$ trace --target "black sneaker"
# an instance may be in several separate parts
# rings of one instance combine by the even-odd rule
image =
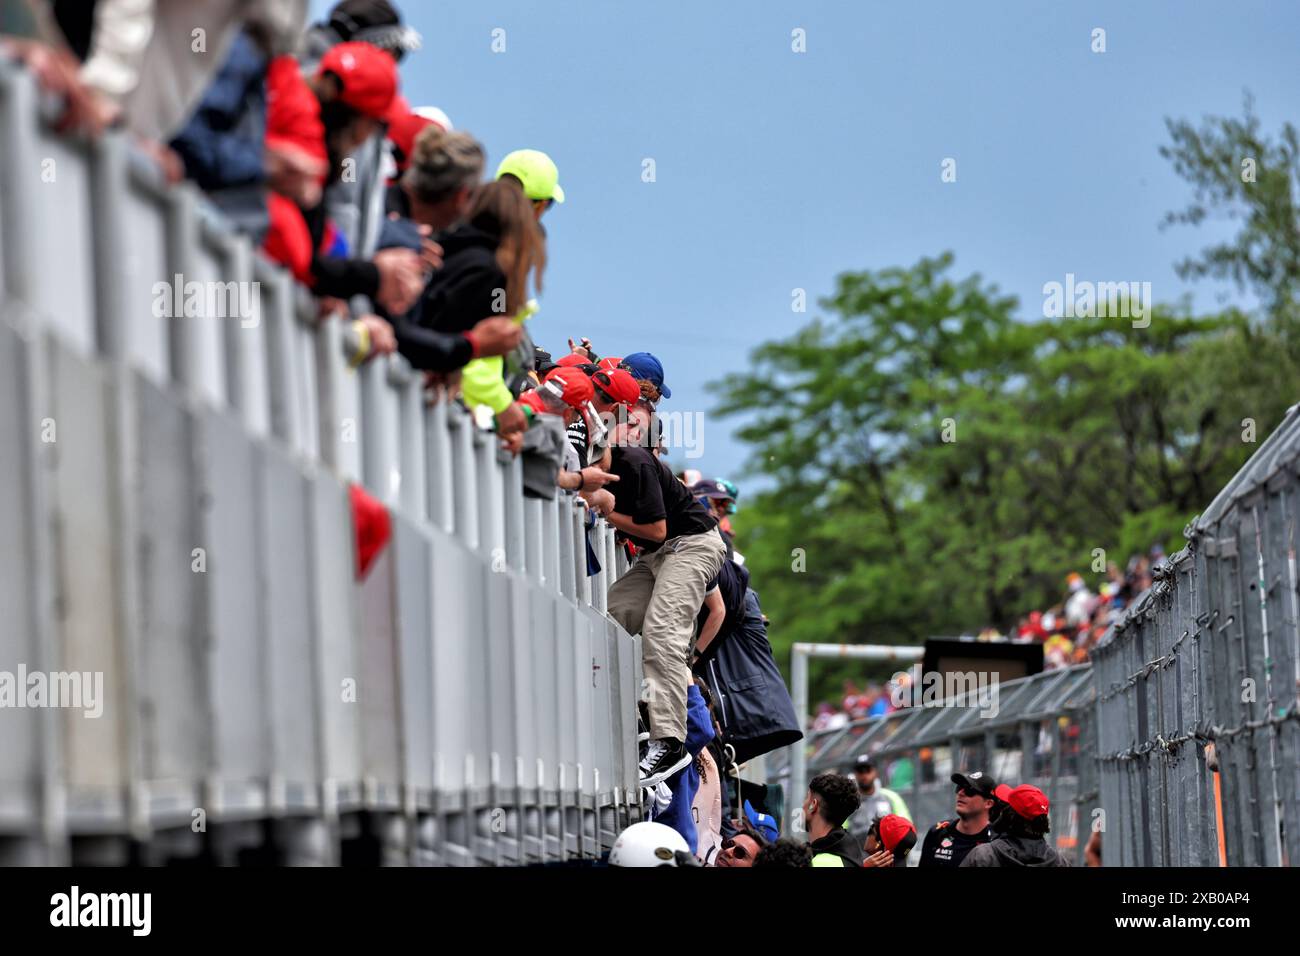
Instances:
[[[653,787],[690,763],[691,756],[682,743],[672,739],[661,738],[649,741],[639,764],[639,788]]]

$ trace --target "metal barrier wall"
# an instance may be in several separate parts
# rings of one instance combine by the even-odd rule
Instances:
[[[1188,546],[1155,570],[1155,583],[1130,609],[1092,656],[1098,695],[1097,718],[1105,861],[1133,865],[1290,865],[1300,860],[1300,618],[1297,587],[1295,522],[1300,503],[1300,409],[1296,407],[1187,531]]]
[[[626,566],[604,521],[584,533],[582,504],[564,493],[549,501],[523,497],[520,466],[456,406],[425,404],[421,377],[395,356],[352,369],[342,323],[318,320],[315,301],[212,214],[192,187],[166,188],[116,133],[90,145],[52,134],[29,76],[0,62],[0,448],[0,534],[8,544],[0,571],[0,675],[79,673],[95,706],[60,709],[0,701],[0,863],[160,861],[203,852],[221,864],[253,857],[289,863],[337,863],[355,853],[391,864],[509,864],[597,856],[640,811],[636,786],[636,704],[640,686],[641,646],[604,613],[606,588]],[[356,582],[349,482],[356,481],[389,506],[394,534],[364,580]],[[197,281],[203,315],[166,316]],[[586,576],[586,533],[604,569]]]
[[[1082,665],[1001,683],[995,700],[949,698],[939,706],[912,707],[884,716],[857,720],[838,728],[811,733],[807,739],[809,776],[829,771],[848,772],[857,756],[871,753],[876,759],[882,784],[896,790],[906,803],[920,835],[937,822],[954,817],[954,788],[950,779],[953,772],[983,770],[1003,782],[1036,784],[1048,794],[1052,803],[1050,841],[1074,862],[1082,862],[1090,809],[1096,801],[1095,761],[1088,760],[1093,698],[1089,666]],[[784,783],[789,777],[788,749],[780,762],[771,765],[772,780]],[[788,795],[787,802],[797,806],[803,795]]]
[[[1300,405],[1296,407],[1187,531],[1188,546],[1153,571],[1154,585],[1131,605],[1091,654],[1090,664],[1006,683],[995,718],[946,702],[944,707],[911,709],[808,735],[809,771],[846,770],[856,755],[871,752],[882,758],[886,778],[900,766],[914,775],[902,792],[919,827],[951,814],[950,769],[987,768],[998,780],[1035,783],[1051,797],[1057,847],[1080,859],[1089,833],[1099,830],[1106,866],[1290,866],[1300,859],[1300,589],[1296,560],[1296,523],[1300,510]],[[791,779],[788,753],[771,761],[772,780],[783,783]]]

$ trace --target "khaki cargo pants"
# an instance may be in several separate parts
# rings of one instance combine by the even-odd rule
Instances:
[[[608,613],[631,634],[642,633],[644,691],[649,717],[650,738],[672,738],[684,742],[686,738],[686,704],[690,649],[695,631],[696,618],[702,606],[707,585],[717,575],[726,556],[726,545],[716,528],[706,532],[669,538],[657,551],[640,554],[628,572],[610,587],[607,603]]]

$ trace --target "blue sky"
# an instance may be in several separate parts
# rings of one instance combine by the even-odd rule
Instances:
[[[490,168],[514,147],[543,148],[557,161],[569,201],[547,213],[550,265],[533,332],[539,343],[561,350],[567,336],[588,335],[602,355],[649,349],[663,359],[674,398],[663,407],[706,412],[714,403],[703,387],[728,371],[745,369],[749,347],[788,333],[821,310],[814,304],[840,271],[908,264],[950,248],[956,255],[955,275],[977,272],[1020,298],[1026,317],[1041,315],[1042,285],[1073,272],[1079,279],[1151,281],[1155,300],[1170,302],[1190,293],[1199,309],[1244,299],[1231,288],[1179,280],[1172,264],[1225,231],[1225,224],[1159,230],[1162,214],[1185,203],[1190,192],[1156,151],[1166,140],[1164,118],[1241,113],[1243,90],[1251,90],[1265,130],[1300,117],[1300,5],[1282,2],[906,2],[573,2],[402,3],[407,20],[424,35],[424,48],[403,65],[403,90],[414,105],[435,104],[487,146]],[[730,437],[734,422],[708,417],[699,468],[738,479],[746,449]],[[791,313],[793,288],[808,290],[809,314]],[[957,160],[957,182],[941,183],[940,164],[947,156]],[[1106,29],[1106,53],[1090,51],[1094,27]],[[806,30],[807,53],[791,52],[793,29]],[[506,52],[492,52],[492,30],[505,30]],[[656,182],[641,181],[645,158],[656,161]]]

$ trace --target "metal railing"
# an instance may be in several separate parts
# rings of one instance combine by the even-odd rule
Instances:
[[[1154,569],[1154,584],[1128,608],[1083,665],[1002,684],[997,715],[983,717],[975,707],[913,708],[808,735],[808,771],[847,770],[856,755],[873,752],[883,765],[885,781],[901,766],[909,783],[902,791],[920,828],[951,815],[950,770],[986,769],[1001,781],[1037,784],[1053,803],[1051,826],[1058,848],[1080,861],[1091,832],[1100,833],[1102,858],[1106,866],[1293,866],[1300,858],[1300,585],[1296,559],[1296,524],[1300,509],[1300,405],[1295,408],[1187,531],[1188,546]],[[779,754],[769,767],[772,781],[785,784],[793,778],[789,755]]]
[[[1187,531],[1188,546],[1156,569],[1154,584],[1128,611],[1092,655],[1097,691],[1098,750],[1106,859],[1126,865],[1293,865],[1300,860],[1300,616],[1297,610],[1296,519],[1300,504],[1300,410],[1292,408],[1284,421]]]
[[[0,62],[0,488],[0,561],[0,673],[102,675],[101,712],[10,703],[0,708],[0,862],[149,862],[202,852],[223,863],[257,852],[287,863],[334,863],[366,845],[385,863],[520,863],[596,856],[639,811],[636,786],[636,705],[640,684],[640,645],[604,613],[607,587],[625,567],[608,524],[584,530],[582,504],[567,494],[546,501],[523,496],[520,465],[456,405],[426,403],[422,378],[396,355],[352,369],[340,321],[318,321],[316,302],[210,211],[190,184],[167,188],[116,132],[90,144],[56,135],[44,121],[32,79]],[[356,581],[349,482],[359,482],[390,509],[393,537],[362,582]],[[205,296],[253,289],[250,313],[227,317],[165,317],[190,282]],[[603,571],[588,577],[585,540],[589,536]]]
[[[841,727],[813,732],[807,736],[807,773],[846,772],[858,755],[873,754],[882,784],[896,790],[905,801],[920,835],[938,821],[954,818],[954,788],[949,777],[955,772],[982,769],[1001,782],[1036,784],[1052,797],[1050,838],[1059,851],[1080,863],[1087,838],[1088,813],[1096,798],[1096,761],[1091,758],[1092,693],[1089,666],[1082,665],[1001,683],[994,698],[972,693],[969,699],[948,699],[940,706],[911,707],[883,716],[854,720]],[[784,783],[792,777],[789,758],[770,766],[773,782]],[[798,807],[801,796],[788,796],[787,802]]]

